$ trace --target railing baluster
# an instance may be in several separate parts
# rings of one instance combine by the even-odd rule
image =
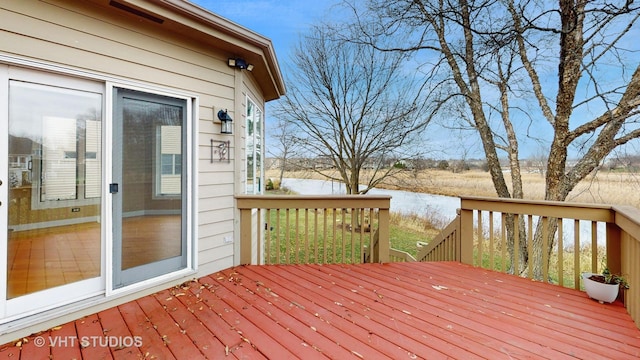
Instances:
[[[378,228],[373,226],[376,223],[374,218],[375,214],[373,208],[369,208],[369,231],[368,242],[369,254],[370,254],[369,258],[371,259],[372,257],[374,237],[374,228]]]
[[[295,221],[294,234],[294,240],[292,244],[292,253],[293,253],[290,261],[293,263],[298,263],[299,245],[299,209],[295,207],[295,213],[294,217]]]
[[[307,264],[309,263],[309,209],[304,209],[304,263]]]
[[[329,263],[327,258],[328,238],[328,234],[327,230],[328,226],[327,221],[328,223],[327,214],[327,209],[323,209],[323,240],[322,244],[324,254],[323,255],[323,260],[325,264]]]
[[[279,265],[282,261],[281,256],[281,235],[280,222],[281,224],[280,217],[281,209],[277,209],[276,212],[276,259],[275,263]]]
[[[564,240],[563,231],[563,219],[559,218],[558,221],[558,226],[557,230],[558,236],[557,246],[558,250],[557,259],[558,259],[557,264],[558,279],[558,283],[562,286],[564,285],[564,247],[563,238]]]
[[[364,246],[365,236],[364,237],[365,231],[365,213],[366,209],[360,209],[359,213],[360,213],[360,224],[359,249],[359,253],[357,258],[360,260],[364,250]],[[360,262],[362,261],[357,261]]]
[[[533,278],[533,267],[531,263],[533,260],[533,215],[528,215],[528,235],[527,246],[529,263],[528,266],[528,274],[529,278]]]
[[[591,250],[592,253],[591,258],[591,272],[597,272],[597,268],[598,262],[597,263],[598,255],[598,243],[597,226],[597,222],[595,221],[591,221],[591,239],[592,237]]]
[[[337,226],[337,209],[333,207],[333,223],[332,230],[333,235],[332,242],[333,256],[332,261],[333,263],[337,263],[336,256],[336,246]]]
[[[475,266],[482,267],[482,258],[483,254],[482,247],[483,239],[482,228],[483,230],[482,221],[482,211],[478,210],[477,213],[477,265]]]
[[[264,233],[264,232],[262,228],[262,223],[263,209],[257,209],[256,220],[256,233],[259,240]],[[257,252],[256,256],[258,265],[262,265],[264,263],[263,258],[262,256],[261,258],[262,250],[262,243],[261,241],[257,241]]]
[[[489,250],[489,256],[490,268],[491,270],[495,270],[495,265],[494,260],[495,262],[494,245],[495,247],[494,240],[494,213],[493,211],[489,211],[489,247],[488,252]]]
[[[290,217],[291,209],[285,209],[286,213],[285,214],[285,253],[286,258],[284,263],[288,265],[291,261],[291,226]]]
[[[512,264],[513,274],[519,275],[519,259],[520,247],[519,243],[520,239],[519,240],[520,234],[520,229],[519,214],[513,214],[514,222],[514,234],[513,255],[513,259]]]
[[[346,260],[345,254],[346,254],[345,244],[346,230],[346,209],[342,208],[344,209],[341,209],[341,221],[342,225],[341,232],[341,250],[342,250],[340,259],[341,258],[340,262],[344,263]]]
[[[501,268],[501,272],[506,272],[506,257],[507,241],[506,220],[507,216],[508,215],[503,212],[501,218]]]
[[[354,252],[355,254],[355,233],[357,222],[357,215],[354,208],[351,208],[351,235],[350,240],[351,256],[350,260],[352,264],[355,263]]]
[[[543,281],[547,282],[549,278],[548,253],[546,250],[548,247],[549,236],[548,231],[549,219],[545,215],[542,219],[543,245],[541,250],[542,254],[542,263]]]
[[[313,214],[314,212],[314,236],[313,240],[314,244],[314,255],[315,263],[319,264],[323,263],[319,261],[318,248],[318,228],[319,224],[318,219],[318,209],[314,209]]]
[[[580,252],[581,248],[580,239],[580,219],[574,219],[574,275],[573,273],[574,281],[574,289],[580,289],[580,275],[581,271],[580,258]]]
[[[266,245],[265,243],[266,252],[265,256],[266,260],[265,263],[267,264],[271,264],[271,253],[272,249],[271,242],[272,244],[271,229],[271,209],[266,208],[266,214],[265,218],[266,222],[265,228],[266,226],[266,235],[265,239]]]

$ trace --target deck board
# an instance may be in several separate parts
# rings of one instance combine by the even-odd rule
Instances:
[[[140,349],[143,354],[160,359],[171,359],[175,358],[166,345],[165,339],[163,339],[163,334],[165,329],[158,329],[156,324],[153,324],[144,312],[138,303],[139,300],[126,303],[118,307],[127,327],[131,332],[132,336],[143,339]]]
[[[96,336],[102,332],[106,336],[121,338],[132,338],[133,336],[122,315],[120,307],[114,307],[101,312],[96,315],[97,320],[91,322],[93,326],[86,331],[82,336]],[[113,359],[130,359],[136,356],[143,357],[140,348],[136,347],[120,347],[110,348],[89,346],[82,349],[84,358],[94,358],[109,359],[108,354],[95,353],[99,351],[109,350]],[[84,319],[91,319],[91,316]],[[84,355],[87,353],[91,355],[88,356]]]
[[[154,294],[154,298],[167,310],[177,328],[190,338],[193,343],[203,356],[212,358],[217,354],[225,353],[225,348],[218,338],[209,331],[200,321],[197,317],[194,308],[190,305],[196,305],[197,303],[193,304],[183,303],[178,299],[185,296],[174,296],[170,290],[166,290]],[[196,358],[201,355],[194,354],[192,358]],[[183,292],[178,292],[177,295],[184,294]]]
[[[416,338],[418,341],[428,339],[427,345],[433,349],[440,350],[449,355],[458,358],[493,358],[504,356],[505,351],[513,352],[518,350],[503,342],[494,347],[491,343],[493,339],[476,330],[465,328],[468,318],[442,313],[442,309],[449,312],[447,304],[441,308],[435,306],[437,301],[426,296],[422,296],[418,293],[415,298],[406,298],[407,294],[402,294],[404,284],[393,275],[394,280],[399,282],[397,289],[391,288],[392,292],[386,292],[376,288],[377,283],[370,280],[362,281],[367,275],[351,272],[347,274],[336,274],[332,276],[345,277],[351,281],[348,288],[353,288],[357,289],[358,294],[367,293],[373,294],[374,302],[370,305],[371,313],[382,321],[392,322],[395,329],[391,331],[403,329],[402,336]],[[479,348],[478,344],[484,344],[483,348]],[[416,328],[421,329],[421,332],[416,332]],[[385,290],[389,290],[385,284]],[[484,330],[490,330],[489,326]],[[429,289],[434,290],[430,285]]]
[[[147,358],[170,359],[350,359],[629,359],[640,358],[640,333],[621,303],[601,304],[590,299],[582,292],[451,262],[343,265],[278,265],[234,267],[77,320],[32,336],[20,342],[0,345],[0,359],[130,359]],[[143,346],[106,347],[102,346],[35,346],[36,337],[141,337]]]
[[[536,315],[528,318],[522,311],[510,307],[509,301],[504,301],[499,298],[503,296],[503,289],[509,293],[513,284],[510,280],[523,280],[518,278],[513,279],[493,273],[490,275],[499,277],[501,287],[498,296],[491,293],[492,287],[483,276],[480,281],[472,283],[472,289],[457,285],[469,282],[462,274],[458,280],[449,275],[444,275],[429,273],[422,277],[386,270],[381,274],[376,273],[376,278],[382,281],[386,278],[396,278],[402,283],[401,276],[421,280],[425,285],[421,287],[412,284],[390,285],[391,290],[406,286],[407,296],[420,302],[420,296],[425,296],[421,308],[432,309],[430,316],[441,317],[452,323],[448,326],[454,333],[465,328],[467,333],[472,332],[487,334],[491,339],[468,345],[483,349],[477,345],[491,343],[498,344],[502,352],[511,353],[504,345],[511,344],[523,351],[552,359],[573,358],[608,359],[608,356],[598,357],[600,348],[589,343],[580,341],[580,346],[567,347],[576,339],[568,337],[552,328],[546,328],[540,324],[550,306],[533,310]],[[362,273],[358,281],[366,281],[367,273]],[[531,297],[531,303],[535,304],[537,296]],[[590,350],[585,350],[582,346],[588,346]],[[550,337],[548,332],[553,332],[554,336]],[[526,323],[526,331],[521,331]],[[521,309],[527,309],[524,305]]]
[[[397,352],[388,354],[395,359],[402,355],[420,353],[428,353],[430,358],[435,358],[447,354],[456,358],[473,359],[480,359],[479,355],[471,352],[464,348],[464,339],[451,333],[446,333],[442,336],[432,334],[427,343],[423,343],[425,336],[415,331],[417,327],[407,306],[397,308],[389,307],[386,299],[378,297],[379,293],[371,291],[368,296],[364,296],[357,283],[338,282],[336,278],[319,271],[315,273],[307,273],[298,268],[293,268],[290,273],[301,280],[313,298],[324,298],[327,303],[326,308],[333,309],[334,315],[351,318],[361,327],[363,332],[372,333],[388,342],[390,348],[398,349]],[[325,292],[324,289],[332,289]]]
[[[70,327],[75,326],[78,340],[79,341],[86,337],[96,336],[103,332],[103,326],[106,324],[101,324],[97,313],[78,320],[74,322],[63,325],[63,327]],[[80,345],[82,358],[105,359],[109,359],[113,358],[110,349],[107,347],[87,347]],[[134,350],[139,353],[136,347],[135,349],[130,349],[130,352]],[[117,312],[117,308],[113,308]],[[108,329],[111,327],[105,327]]]

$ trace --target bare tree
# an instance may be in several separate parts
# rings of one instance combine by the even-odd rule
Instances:
[[[636,53],[640,47],[632,35],[637,34],[638,5],[631,1],[606,1],[560,0],[556,3],[533,0],[468,0],[448,1],[402,0],[391,2],[383,0],[363,0],[364,7],[353,0],[344,2],[355,14],[358,37],[350,39],[359,44],[367,44],[383,52],[410,54],[426,60],[423,66],[431,74],[439,74],[443,88],[448,86],[454,106],[465,103],[470,125],[481,139],[490,174],[498,196],[520,198],[524,196],[520,174],[519,147],[525,136],[543,137],[546,132],[550,140],[547,152],[545,199],[564,201],[577,184],[595,169],[611,151],[639,137],[640,68]],[[524,271],[525,266],[533,266],[536,277],[541,277],[544,251],[551,253],[553,241],[543,250],[539,230],[534,240],[534,259],[529,259],[525,243],[518,250],[511,248],[512,255],[519,254],[523,268],[512,271]],[[499,151],[507,154],[513,191],[509,190],[499,163]],[[578,158],[574,167],[567,166],[568,155],[575,149]],[[550,232],[555,233],[555,226],[550,226]]]
[[[279,184],[282,184],[284,172],[287,168],[291,159],[296,156],[296,144],[294,130],[291,123],[282,119],[278,119],[276,124],[269,127],[269,134],[272,141],[267,148],[271,156],[278,160],[280,172],[279,173]]]
[[[316,26],[309,35],[303,38],[293,54],[291,77],[287,79],[289,89],[287,95],[276,104],[276,115],[292,125],[295,130],[290,140],[300,145],[303,156],[327,160],[338,173],[331,178],[344,183],[348,194],[365,194],[384,179],[402,169],[384,164],[387,158],[403,159],[415,158],[423,150],[414,143],[421,135],[435,110],[428,108],[417,101],[422,97],[421,90],[403,70],[404,55],[400,53],[382,53],[367,46],[336,40],[335,33],[325,26]],[[310,168],[328,177],[324,166]],[[373,175],[364,180],[361,174],[365,168]]]

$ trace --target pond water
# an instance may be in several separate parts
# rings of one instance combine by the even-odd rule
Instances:
[[[406,214],[416,214],[434,220],[442,221],[442,226],[445,226],[456,217],[456,211],[460,206],[460,198],[445,196],[396,190],[378,189],[371,189],[368,194],[375,195],[391,195],[391,200],[390,211]],[[284,178],[281,185],[301,195],[313,195],[346,194],[344,184],[327,180],[296,179],[290,178]]]
[[[408,214],[416,214],[434,221],[442,228],[455,218],[457,209],[460,208],[460,199],[456,197],[445,196],[396,190],[378,189],[371,189],[368,194],[375,195],[391,195],[390,211]],[[301,195],[314,195],[345,194],[346,190],[342,183],[328,180],[297,179],[286,178],[281,185]],[[565,248],[573,246],[574,234],[574,225],[572,219],[563,219],[563,240]],[[580,221],[580,244],[588,244],[591,240],[591,223],[587,221]],[[598,222],[597,227],[598,244],[603,245],[606,241],[606,224]],[[494,216],[494,224],[497,229],[500,225],[500,213],[496,212]],[[488,217],[484,215],[483,220],[485,232],[488,228]],[[538,222],[538,217],[534,217],[534,224]],[[474,224],[478,222],[474,218]]]

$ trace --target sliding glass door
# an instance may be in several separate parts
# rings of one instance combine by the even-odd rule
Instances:
[[[104,291],[102,248],[104,244],[102,234],[102,144],[104,85],[97,83],[5,66],[0,70],[9,75],[2,80],[0,93],[8,108],[6,131],[2,131],[2,154],[8,165],[7,177],[1,176],[4,189],[0,198],[7,211],[2,213],[7,225],[0,242],[6,251],[6,256],[2,260],[6,281],[0,292],[5,301],[4,316],[32,311],[98,294]]]
[[[184,172],[186,153],[186,100],[116,88],[114,95],[113,155],[113,181],[109,189],[113,197],[113,287],[117,288],[185,268],[187,263],[186,210],[186,177]]]
[[[115,87],[101,82],[0,64],[0,107],[8,110],[0,113],[0,221],[7,224],[0,234],[0,323],[93,297],[110,296],[111,291],[153,279],[160,281],[169,276],[180,276],[188,272],[191,230],[187,223],[191,219],[189,195],[190,191],[187,161],[191,127],[187,119],[193,112],[191,99],[167,96]]]

